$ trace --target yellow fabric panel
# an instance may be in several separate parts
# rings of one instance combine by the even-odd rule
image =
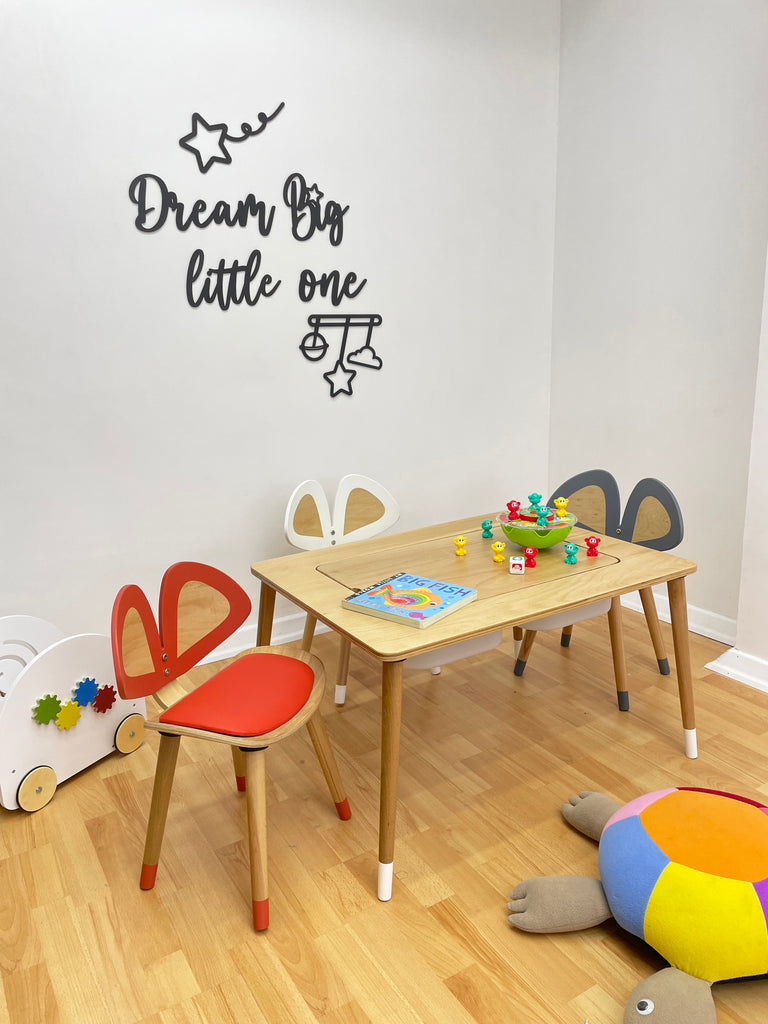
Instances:
[[[645,940],[674,966],[693,976],[712,982],[745,976],[758,975],[768,972],[768,937],[765,918],[756,892],[749,882],[714,877],[678,864],[670,864],[663,870],[645,911]]]

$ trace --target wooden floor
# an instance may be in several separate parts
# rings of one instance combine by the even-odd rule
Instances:
[[[685,759],[675,677],[660,677],[642,616],[624,613],[631,712],[616,710],[606,619],[577,625],[570,651],[560,649],[557,634],[540,634],[523,679],[514,677],[511,636],[498,650],[446,667],[439,677],[425,671],[406,673],[394,898],[384,905],[375,897],[380,713],[378,667],[354,652],[347,706],[336,710],[329,695],[323,708],[354,812],[351,822],[338,820],[305,731],[271,750],[268,759],[271,916],[268,933],[251,930],[243,796],[236,792],[227,747],[183,741],[157,883],[152,893],[139,891],[138,878],[154,768],[156,736],[127,758],[115,754],[60,787],[50,805],[34,815],[0,810],[0,1021],[19,1024],[486,1024],[617,1023],[626,997],[638,980],[662,966],[658,956],[613,924],[567,936],[535,936],[512,931],[506,922],[505,901],[512,884],[534,873],[596,873],[596,846],[561,822],[558,805],[572,792],[596,788],[624,801],[648,790],[679,784],[723,788],[760,800],[768,797],[768,696],[706,671],[704,665],[725,650],[720,644],[691,635],[700,755],[695,761]],[[719,1024],[745,1024],[766,1018],[768,981],[716,986]],[[325,633],[314,646],[333,676],[336,639]]]

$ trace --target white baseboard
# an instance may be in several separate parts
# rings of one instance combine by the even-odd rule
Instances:
[[[257,632],[257,623],[249,621],[238,629],[221,645],[199,663],[203,664],[217,661],[237,655],[248,649],[256,646]],[[302,637],[305,623],[305,614],[300,611],[274,618],[271,644],[276,645],[292,642]],[[328,631],[328,627],[319,622],[316,627],[316,634]]]
[[[764,692],[768,692],[768,661],[748,654],[735,648],[731,648],[714,661],[704,666],[709,670],[719,674],[743,683]]]
[[[735,642],[737,624],[735,620],[701,608],[688,604],[687,610],[690,631],[732,646]],[[671,622],[668,597],[665,590],[654,588],[654,597],[659,617],[662,621]],[[622,597],[622,605],[642,613],[642,604],[638,593],[632,593]]]

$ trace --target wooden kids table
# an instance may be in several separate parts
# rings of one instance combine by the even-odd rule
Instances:
[[[392,886],[404,659],[464,640],[610,598],[614,615],[619,616],[619,596],[662,583],[667,583],[686,755],[697,757],[685,586],[685,577],[697,571],[695,563],[673,555],[604,536],[596,558],[586,556],[585,531],[575,528],[568,539],[580,545],[577,564],[565,565],[561,543],[538,554],[537,565],[519,576],[508,573],[508,561],[493,563],[489,540],[482,539],[480,521],[497,517],[492,513],[448,523],[306,552],[294,553],[253,564],[251,571],[261,582],[257,645],[270,644],[276,592],[281,594],[382,663],[382,725],[379,842],[379,900],[391,899]],[[477,589],[479,599],[421,630],[341,608],[341,600],[352,592],[399,572],[414,573]],[[466,557],[456,557],[453,538],[459,534],[467,538]],[[505,554],[519,554],[517,546],[508,542]],[[618,649],[623,672],[623,650],[618,629]]]

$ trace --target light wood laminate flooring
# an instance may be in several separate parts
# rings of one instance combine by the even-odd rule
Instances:
[[[236,791],[228,748],[183,740],[156,887],[143,893],[138,882],[158,737],[127,757],[115,754],[60,787],[50,805],[34,815],[0,810],[0,1022],[11,1024],[524,1024],[618,1024],[625,999],[638,980],[663,966],[656,954],[612,924],[580,933],[540,937],[516,932],[507,925],[505,903],[510,886],[532,874],[597,873],[596,846],[563,824],[558,807],[571,793],[596,788],[624,801],[651,789],[683,784],[726,789],[768,803],[768,696],[705,670],[724,646],[690,635],[700,757],[687,760],[680,745],[680,710],[675,675],[660,677],[643,616],[625,610],[624,625],[631,711],[617,711],[606,617],[576,626],[570,649],[560,649],[558,633],[540,634],[523,678],[515,677],[511,632],[498,649],[445,667],[438,677],[425,670],[405,673],[395,882],[392,902],[379,903],[375,890],[379,801],[380,665],[353,650],[346,706],[336,709],[330,691],[322,708],[353,811],[351,822],[338,820],[305,731],[269,750],[267,765],[271,925],[265,934],[251,930],[244,798]],[[768,981],[716,986],[719,1024],[749,1024],[766,1016]],[[313,645],[333,680],[338,642],[325,633]],[[671,652],[671,627],[661,624]]]

